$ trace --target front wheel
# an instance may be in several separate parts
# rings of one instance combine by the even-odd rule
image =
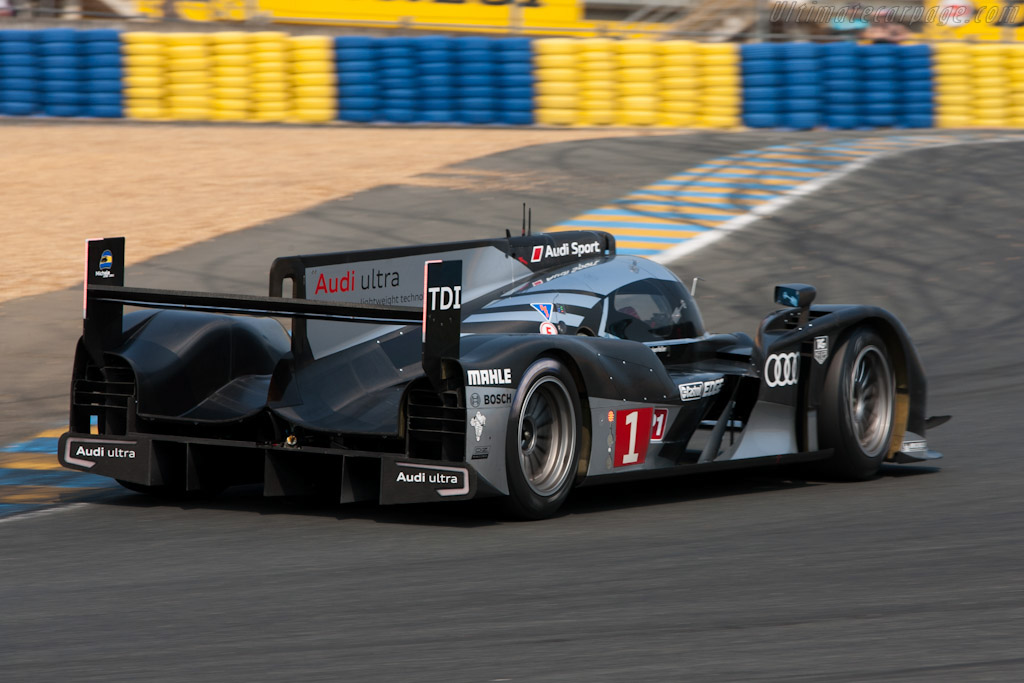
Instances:
[[[582,411],[580,398],[573,378],[564,365],[554,359],[542,359],[533,363],[526,371],[511,407],[506,441],[506,470],[509,487],[509,507],[516,516],[532,519],[546,518],[554,514],[568,496],[576,470],[582,443]]]
[[[895,401],[895,379],[886,344],[878,334],[869,328],[858,328],[842,343],[834,357],[826,378],[819,416],[819,437],[822,447],[834,449],[834,457],[822,464],[826,474],[844,479],[861,480],[868,479],[877,473],[890,446],[894,425]]]

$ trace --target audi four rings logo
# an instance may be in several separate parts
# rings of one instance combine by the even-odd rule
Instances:
[[[771,354],[766,361],[764,374],[767,387],[781,387],[797,385],[799,375],[799,357],[797,353]]]

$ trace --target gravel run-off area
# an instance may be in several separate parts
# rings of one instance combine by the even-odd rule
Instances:
[[[0,279],[0,302],[82,283],[84,239],[126,235],[128,265],[225,233],[235,231],[380,185],[413,182],[417,175],[433,172],[460,161],[525,146],[579,139],[657,134],[662,131],[571,129],[524,129],[237,126],[219,125],[44,123],[0,124],[0,196],[3,208],[0,235],[14,270],[23,276]]]

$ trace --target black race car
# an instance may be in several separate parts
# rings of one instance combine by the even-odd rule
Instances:
[[[736,467],[805,463],[831,478],[866,479],[885,462],[911,462],[941,457],[927,447],[925,432],[946,418],[925,418],[926,382],[917,354],[902,325],[889,312],[869,306],[813,306],[814,288],[796,284],[775,287],[776,310],[762,321],[755,340],[741,333],[707,333],[692,295],[668,269],[639,257],[616,255],[613,236],[597,232],[564,232],[427,246],[278,258],[270,270],[270,296],[233,296],[124,287],[124,238],[89,241],[85,324],[74,362],[69,432],[60,439],[59,460],[67,467],[115,478],[130,489],[154,493],[215,492],[228,485],[262,483],[266,496],[328,493],[343,502],[377,500],[383,504],[504,496],[516,514],[536,518],[553,515],[574,486]]]

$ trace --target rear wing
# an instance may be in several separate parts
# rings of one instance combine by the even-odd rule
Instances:
[[[275,260],[270,271],[270,295],[279,297],[289,286],[293,298],[353,304],[371,304],[382,309],[424,305],[423,274],[424,261],[462,261],[462,301],[467,303],[498,290],[526,280],[537,273],[558,269],[570,264],[615,252],[615,239],[606,233],[586,231],[566,232],[393,248],[284,257]],[[352,327],[310,319],[297,319],[293,325],[293,348],[296,358],[317,358],[344,348],[354,339],[365,336],[365,332]]]
[[[562,267],[566,264],[615,252],[614,238],[604,233],[583,231],[420,246],[276,258],[270,272],[270,296],[229,295],[124,286],[125,242],[123,237],[87,240],[83,303],[83,339],[86,350],[97,365],[102,365],[102,354],[123,344],[123,306],[292,318],[292,356],[300,364],[343,347],[355,334],[351,325],[401,326],[422,325],[424,369],[429,377],[439,383],[440,359],[458,355],[462,303],[520,280],[536,272]],[[285,283],[291,280],[291,297],[284,297]]]

